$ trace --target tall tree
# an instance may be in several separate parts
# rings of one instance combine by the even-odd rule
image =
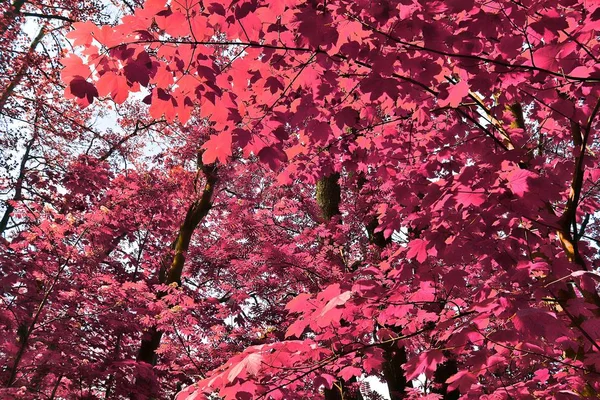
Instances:
[[[598,396],[598,229],[595,223],[600,205],[597,132],[600,103],[599,4],[587,1],[355,1],[245,0],[226,2],[148,0],[118,5],[128,13],[109,20],[86,21],[96,4],[88,1],[79,13],[74,3],[13,2],[2,5],[2,39],[9,49],[2,57],[2,114],[8,118],[2,143],[12,157],[3,176],[2,309],[3,396],[62,398],[170,398],[179,391],[178,399],[217,395],[224,398],[323,398],[378,397],[363,381],[370,376],[385,381],[392,398],[589,398]],[[45,47],[73,21],[70,53]],[[25,18],[45,21],[38,38],[25,33]],[[197,165],[215,165],[218,175]]]

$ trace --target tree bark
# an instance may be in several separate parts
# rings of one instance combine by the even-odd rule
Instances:
[[[339,206],[341,199],[341,191],[339,183],[339,173],[335,173],[323,177],[316,182],[316,200],[321,212],[323,218],[328,221],[335,216],[340,214]]]
[[[399,347],[395,342],[383,347],[384,353],[383,374],[390,396],[392,400],[404,399],[406,388],[412,387],[412,382],[407,381],[402,367],[407,361],[407,356],[405,347]],[[382,249],[391,243],[391,238],[385,238],[382,232],[374,232],[378,225],[376,216],[366,227],[370,242]],[[402,335],[401,329],[396,329],[395,334]]]
[[[192,203],[188,208],[185,219],[181,225],[177,236],[171,247],[173,256],[170,263],[168,261],[163,263],[159,272],[159,283],[169,285],[174,284],[181,285],[181,277],[185,263],[185,254],[187,253],[193,233],[199,224],[208,214],[212,206],[212,199],[215,186],[217,182],[217,170],[215,165],[205,166],[201,165],[200,167],[203,171],[206,178],[206,182],[201,197]],[[156,351],[160,345],[163,333],[157,327],[152,327],[143,337],[137,357],[137,361],[147,363],[151,365],[156,365],[157,361],[157,356]],[[147,379],[138,379],[136,383],[137,387],[144,387],[149,385]],[[159,292],[157,296],[160,300],[167,294],[163,292]]]
[[[438,386],[431,391],[434,393],[440,394],[444,400],[458,400],[460,396],[460,392],[458,390],[448,391],[448,386],[449,386],[446,382],[447,379],[454,375],[458,372],[458,366],[456,360],[452,359],[448,359],[448,360],[438,365],[434,374],[434,381]]]
[[[325,221],[329,221],[334,217],[340,215],[339,207],[341,200],[341,190],[339,182],[340,175],[337,172],[329,175],[324,176],[317,181],[316,186],[316,201],[321,212],[321,216]],[[348,386],[357,382],[356,377],[348,381],[341,380],[336,381],[331,389],[324,389],[324,396],[326,400],[363,400],[359,390],[348,390]]]

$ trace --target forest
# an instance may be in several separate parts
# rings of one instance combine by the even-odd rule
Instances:
[[[93,400],[210,400],[591,399],[600,397],[600,0],[5,0],[0,3],[0,399]]]

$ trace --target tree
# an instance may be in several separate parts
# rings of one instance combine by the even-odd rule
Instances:
[[[106,142],[112,145],[66,158],[47,207],[22,204],[10,211],[16,224],[3,249],[4,320],[10,335],[3,348],[7,393],[14,396],[18,387],[63,397],[168,398],[179,390],[178,399],[215,394],[227,398],[376,398],[363,381],[366,375],[385,381],[392,398],[590,398],[600,393],[598,318],[598,182],[597,135],[600,88],[598,28],[600,4],[580,1],[323,1],[259,1],[210,2],[149,0],[113,25],[77,21],[68,37],[78,49],[62,59],[65,97],[90,110],[122,109],[143,120],[125,118],[121,125],[135,130]],[[154,148],[123,150],[126,166],[113,159],[129,137],[154,139]],[[3,13],[7,21],[20,11],[16,7]],[[73,135],[74,144],[85,143],[85,135]]]

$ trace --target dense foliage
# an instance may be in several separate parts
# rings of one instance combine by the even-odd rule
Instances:
[[[0,95],[3,199],[0,246],[1,398],[96,399],[317,398],[330,400],[380,398],[482,399],[597,398],[600,394],[599,200],[600,2],[591,0],[376,0],[218,0],[74,1],[14,0],[1,7]]]

